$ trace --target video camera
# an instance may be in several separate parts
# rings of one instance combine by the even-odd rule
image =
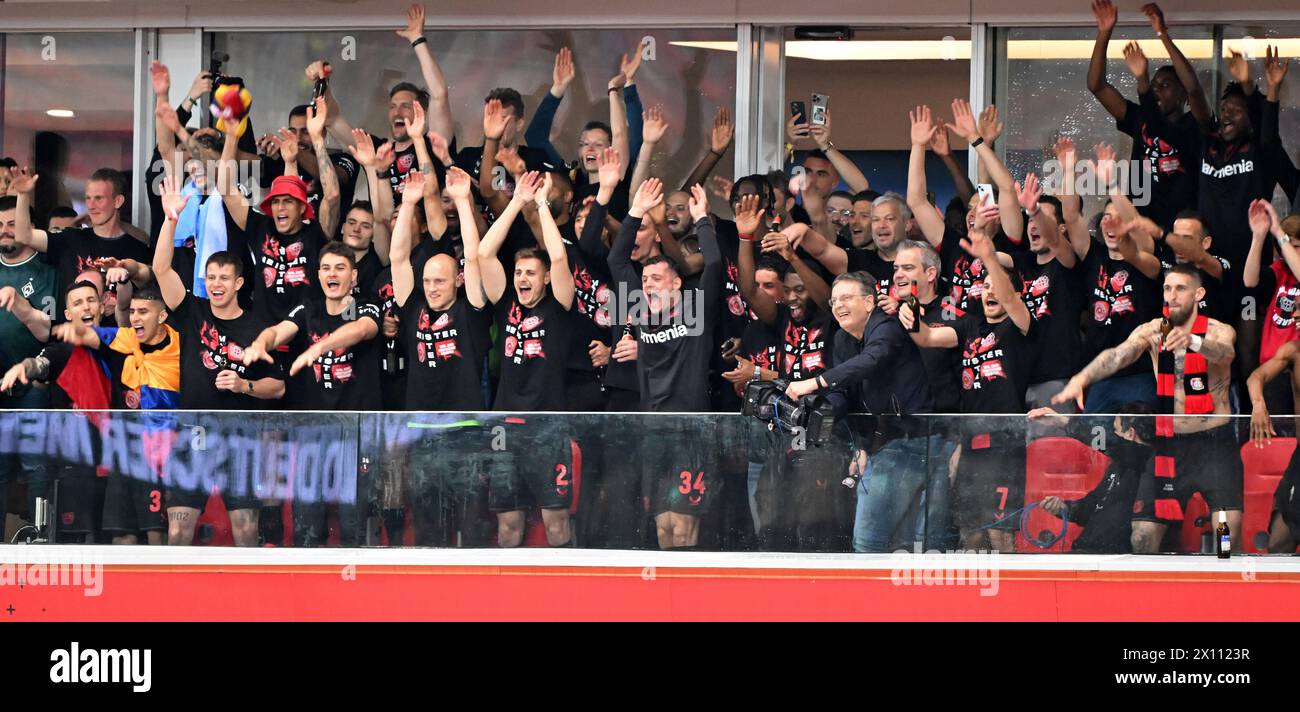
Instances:
[[[742,406],[742,415],[753,417],[766,424],[770,430],[779,430],[785,432],[796,432],[797,428],[805,434],[806,442],[816,446],[824,445],[830,441],[835,420],[832,407],[825,397],[817,394],[808,395],[796,401],[786,396],[785,391],[791,383],[785,378],[769,381],[752,381],[746,386]]]

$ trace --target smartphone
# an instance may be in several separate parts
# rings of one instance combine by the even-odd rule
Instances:
[[[811,98],[812,100],[812,106],[810,124],[820,126],[826,124],[826,113],[828,106],[829,96],[814,93]]]
[[[977,186],[977,193],[979,197],[978,206],[983,207],[995,204],[992,184],[986,183],[982,183]]]
[[[795,120],[795,125],[804,124],[807,122],[807,115],[805,102],[801,101],[791,101],[790,104],[791,113]]]

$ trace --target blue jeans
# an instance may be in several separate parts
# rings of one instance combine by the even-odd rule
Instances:
[[[950,498],[949,461],[956,448],[955,442],[934,434],[931,438],[927,468],[928,473],[927,486],[920,496],[914,527],[916,540],[922,542],[925,550],[937,549],[946,551],[954,547],[955,542],[949,540],[950,518]]]
[[[931,440],[938,442],[938,436],[901,438],[892,441],[869,458],[867,472],[859,482],[857,502],[853,533],[853,550],[860,553],[890,551],[896,530],[900,537],[910,539],[915,528],[912,520],[907,517],[927,480],[927,456],[931,454]],[[911,541],[898,541],[895,546],[910,547]]]
[[[1090,386],[1085,397],[1085,414],[1116,414],[1119,408],[1129,402],[1141,401],[1156,405],[1156,388],[1154,376],[1150,371],[1126,376],[1118,376],[1102,380]]]

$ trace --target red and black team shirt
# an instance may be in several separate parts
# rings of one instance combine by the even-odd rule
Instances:
[[[377,336],[350,347],[326,353],[316,360],[310,368],[300,371],[289,386],[294,390],[293,405],[306,410],[381,410],[382,404],[379,376],[381,337]],[[298,331],[291,345],[291,353],[300,354],[313,344],[331,335],[334,331],[355,319],[370,319],[382,330],[382,315],[375,304],[353,302],[340,315],[330,315],[321,301],[311,301],[293,308],[287,319],[297,325]]]
[[[565,368],[571,336],[570,315],[549,291],[537,305],[528,309],[519,303],[513,287],[508,287],[507,292],[496,306],[496,318],[502,343],[500,380],[493,410],[504,411],[565,411]]]
[[[1079,357],[1081,346],[1080,315],[1084,307],[1084,267],[1078,263],[1072,268],[1067,268],[1054,259],[1040,265],[1032,252],[1021,252],[1013,255],[1015,270],[1021,278],[1021,296],[1036,324],[1034,346],[1036,355],[1028,382],[1032,384],[1072,377],[1080,369]]]
[[[400,332],[407,365],[407,408],[416,411],[478,411],[484,408],[482,385],[482,376],[491,344],[490,333],[492,313],[487,309],[477,309],[461,295],[445,312],[431,309],[422,295],[413,294],[400,311]]]
[[[213,315],[210,301],[187,294],[182,302],[169,314],[169,322],[181,335],[180,380],[180,408],[190,410],[247,410],[260,408],[259,401],[250,396],[216,389],[215,380],[220,371],[230,370],[247,380],[254,381],[270,377],[283,378],[278,366],[259,361],[250,366],[243,365],[244,351],[269,324],[259,315],[246,310],[236,319],[222,319]]]
[[[1027,335],[1023,334],[1009,317],[991,325],[981,314],[965,316],[953,324],[958,336],[958,346],[961,356],[961,405],[963,413],[1025,413],[1024,394],[1028,386],[1028,375],[1032,354]]]
[[[1159,284],[1143,275],[1137,268],[1125,261],[1112,259],[1103,243],[1094,240],[1084,263],[1084,275],[1091,292],[1084,318],[1084,357],[1081,363],[1088,363],[1102,351],[1122,344],[1138,326],[1158,316],[1163,305]],[[1150,372],[1150,365],[1143,360],[1139,361],[1117,372],[1116,377]]]
[[[254,262],[254,271],[249,277],[254,283],[254,305],[269,322],[276,323],[285,320],[293,308],[319,296],[315,286],[318,277],[319,253],[328,240],[316,222],[304,223],[298,232],[288,235],[278,233],[271,219],[259,213],[249,212],[243,238]]]

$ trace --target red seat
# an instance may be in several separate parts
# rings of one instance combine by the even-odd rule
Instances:
[[[198,544],[214,546],[234,546],[233,535],[228,513],[221,497],[213,492],[209,497],[198,523],[194,544]],[[205,525],[209,525],[211,533],[210,540],[204,542],[199,541],[199,534]]]
[[[1296,438],[1273,438],[1271,442],[1261,449],[1248,442],[1242,446],[1241,453],[1244,472],[1244,506],[1241,536],[1244,551],[1248,553],[1267,553],[1267,541],[1274,493],[1297,446]],[[1261,534],[1265,547],[1256,546],[1256,540]]]
[[[1025,495],[1025,505],[1038,502],[1047,496],[1057,496],[1067,500],[1080,499],[1098,484],[1105,473],[1109,458],[1075,439],[1063,437],[1044,437],[1031,442],[1027,449],[1027,465]],[[1026,553],[1058,553],[1070,550],[1073,542],[1083,530],[1079,527],[1071,525],[1065,538],[1045,550],[1031,544],[1023,538],[1023,532],[1017,532],[1016,551]],[[1028,529],[1033,535],[1044,531],[1058,532],[1061,525],[1060,519],[1036,508],[1029,516]]]
[[[1178,551],[1185,553],[1199,553],[1201,549],[1202,534],[1211,528],[1209,509],[1201,494],[1197,492],[1190,497],[1184,512],[1184,518],[1179,535],[1180,544]],[[1199,526],[1195,525],[1198,520],[1203,520],[1203,524]]]

